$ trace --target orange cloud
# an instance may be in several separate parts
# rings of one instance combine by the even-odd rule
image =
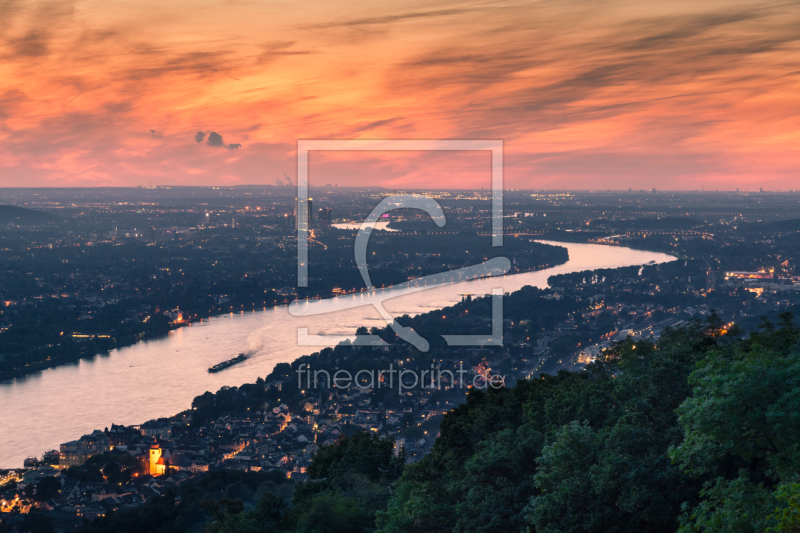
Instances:
[[[506,147],[506,183],[508,187],[639,188],[798,188],[798,38],[794,26],[800,7],[776,2],[645,2],[487,3],[441,2],[435,7],[421,3],[318,2],[293,5],[205,2],[98,3],[78,0],[33,4],[5,2],[0,7],[0,186],[272,183],[286,173],[293,175],[296,139],[367,138],[412,139],[503,139]],[[342,185],[382,185],[395,188],[489,186],[484,156],[373,154],[343,160],[321,155],[319,176]],[[197,131],[210,136],[196,143]]]

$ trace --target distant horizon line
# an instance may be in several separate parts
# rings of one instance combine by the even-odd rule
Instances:
[[[251,184],[241,185],[184,185],[120,186],[105,185],[89,186],[35,186],[17,187],[0,186],[0,191],[45,190],[99,190],[103,189],[116,190],[144,190],[197,189],[227,190],[253,188],[273,189],[277,190],[286,189],[296,189],[296,185]],[[540,188],[536,189],[518,188],[504,188],[503,192],[535,192],[558,193],[592,193],[599,194],[622,193],[700,193],[704,194],[729,193],[800,193],[800,189],[779,190],[749,189],[740,188],[734,189],[716,189],[712,190],[698,189],[635,189],[631,188],[625,189],[601,188],[594,189],[564,188],[560,189]],[[316,185],[309,185],[309,189],[348,190],[402,191],[407,192],[434,191],[452,191],[491,192],[491,188],[404,188],[373,186],[341,186],[332,184],[323,186]]]

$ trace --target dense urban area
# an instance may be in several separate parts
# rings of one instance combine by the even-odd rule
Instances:
[[[567,250],[552,242],[588,243],[668,253],[674,261],[550,276],[547,288],[526,287],[503,297],[502,346],[449,347],[436,331],[464,334],[491,330],[492,298],[467,295],[454,307],[397,320],[431,341],[430,350],[421,353],[386,327],[358,331],[379,336],[387,345],[361,346],[347,342],[276,366],[269,375],[201,394],[181,413],[131,426],[109,424],[87,435],[67,435],[57,451],[32,450],[24,465],[0,465],[0,531],[166,532],[299,531],[677,531],[795,531],[800,523],[798,384],[800,334],[792,314],[800,303],[800,192],[504,191],[504,247],[492,247],[490,191],[415,191],[438,199],[448,219],[440,228],[421,211],[392,211],[372,233],[368,250],[371,280],[377,288],[506,256],[514,273],[546,269],[569,261]],[[357,226],[383,197],[411,191],[315,187],[310,214],[308,287],[297,287],[297,213],[294,187],[252,187],[111,189],[7,189],[0,192],[0,382],[93,358],[211,316],[362,291],[364,286],[352,253]],[[342,371],[378,376],[337,387],[331,377]],[[424,378],[410,382],[411,370]]]

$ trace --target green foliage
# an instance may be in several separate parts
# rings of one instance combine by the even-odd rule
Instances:
[[[35,500],[40,502],[49,500],[51,498],[56,495],[61,488],[61,484],[59,479],[55,477],[45,477],[36,484],[35,496]]]
[[[707,341],[699,330],[690,330],[668,339],[658,348],[646,342],[621,344],[608,360],[615,373],[610,399],[618,408],[601,424],[593,424],[587,420],[575,419],[551,433],[539,459],[534,485],[542,492],[531,499],[528,518],[538,531],[674,531],[681,503],[692,494],[693,482],[668,461],[666,451],[681,438],[673,411],[689,393],[686,380],[694,362],[694,355]]]
[[[532,494],[536,493],[533,476],[536,470],[535,458],[540,454],[548,428],[555,428],[575,417],[582,417],[599,423],[607,416],[610,403],[609,392],[613,381],[605,365],[597,365],[585,373],[573,374],[566,372],[518,384],[515,388],[470,392],[466,402],[446,415],[440,427],[442,433],[430,454],[418,463],[409,466],[400,481],[386,511],[379,514],[378,523],[382,531],[476,531],[525,530],[525,509]]]
[[[272,494],[266,494],[259,501],[255,508],[249,512],[233,514],[222,521],[205,528],[204,532],[235,533],[261,533],[286,531],[286,520],[287,506],[286,501]]]
[[[112,451],[91,456],[82,466],[72,466],[65,471],[66,476],[85,482],[94,481],[106,481],[113,484],[129,482],[135,474],[146,474],[145,464],[127,452]]]
[[[131,511],[112,513],[83,526],[79,531],[83,533],[196,533],[206,527],[213,531],[226,531],[227,523],[232,520],[236,523],[247,516],[246,507],[255,505],[256,510],[263,499],[272,496],[286,502],[286,490],[294,484],[279,471],[265,472],[222,471],[206,474],[199,481],[181,486],[180,503],[176,502],[176,490],[169,491],[163,496],[153,498],[143,506]],[[228,493],[241,495],[244,489],[253,496],[248,501],[229,497]]]
[[[254,412],[263,409],[271,398],[265,389],[263,380],[260,378],[254,383],[245,384],[239,387],[224,386],[215,393],[208,392],[194,398],[192,402],[192,424],[198,426],[210,420],[214,420],[223,414],[235,411],[249,411]]]
[[[374,484],[359,476],[354,476],[340,481],[338,489],[321,492],[305,499],[295,507],[297,522],[295,531],[299,533],[355,533],[374,530],[375,513],[386,505],[389,495],[387,487]]]
[[[681,518],[680,533],[699,531],[710,533],[723,533],[734,531],[745,533],[765,532],[773,521],[769,516],[770,511],[776,508],[778,502],[771,491],[762,484],[756,485],[750,480],[747,472],[743,469],[737,478],[729,480],[720,477],[713,482],[706,483],[700,493],[701,501],[689,511],[689,505],[685,506],[687,511]]]
[[[206,525],[204,529],[207,533],[217,533],[230,520],[239,515],[244,511],[244,502],[240,499],[231,499],[227,495],[217,500],[211,499],[200,502],[198,506],[206,511],[210,514],[211,520],[210,524]]]
[[[682,504],[698,492],[698,483],[672,464],[666,452],[683,439],[675,410],[691,392],[687,379],[697,361],[718,341],[699,325],[664,338],[659,347],[646,342],[620,344],[604,359],[581,373],[566,373],[520,383],[513,389],[470,393],[467,403],[446,415],[441,427],[442,434],[430,455],[408,468],[398,484],[386,511],[378,514],[380,531],[590,531],[675,531]]]
[[[396,456],[394,452],[394,440],[359,431],[350,437],[342,437],[334,444],[322,447],[315,455],[308,471],[311,481],[297,485],[293,500],[296,531],[307,532],[356,532],[374,529],[376,513],[387,506],[390,495],[390,485],[399,478],[403,471],[406,456],[403,450]]]
[[[52,533],[56,530],[54,524],[51,518],[40,512],[33,511],[25,515],[19,527],[19,531],[23,533]]]
[[[779,504],[774,513],[769,518],[775,525],[767,529],[767,533],[795,533],[800,532],[800,483],[795,482],[780,485],[774,495],[777,499]]]
[[[364,432],[359,432],[348,438],[343,436],[335,443],[329,446],[323,446],[315,455],[313,461],[308,470],[309,477],[313,479],[338,479],[348,474],[364,476],[373,483],[391,481],[398,478],[402,472],[403,462],[394,455],[394,440],[382,438],[377,434],[371,434]]]
[[[680,424],[685,434],[685,440],[671,451],[671,457],[688,473],[704,482],[701,505],[686,511],[682,531],[722,531],[732,523],[741,531],[763,531],[768,524],[766,519],[779,503],[778,495],[780,483],[795,483],[800,469],[800,348],[798,344],[798,331],[789,314],[783,314],[780,329],[766,322],[762,332],[754,334],[745,342],[721,346],[708,352],[689,379],[694,388],[693,394],[678,410]]]

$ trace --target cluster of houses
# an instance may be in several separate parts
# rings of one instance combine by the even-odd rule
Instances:
[[[304,480],[313,455],[322,445],[335,442],[343,432],[358,430],[385,433],[405,416],[411,425],[419,425],[442,414],[461,401],[455,397],[445,396],[432,405],[426,395],[417,393],[397,405],[373,405],[370,391],[354,387],[347,390],[321,392],[309,397],[294,410],[283,404],[261,410],[230,412],[202,425],[192,424],[192,410],[172,417],[149,421],[139,426],[114,425],[62,444],[57,455],[51,452],[40,460],[28,461],[29,470],[5,471],[5,490],[0,489],[0,520],[12,526],[34,508],[50,517],[58,531],[71,531],[87,520],[92,520],[112,512],[136,508],[156,496],[181,486],[211,471],[228,470],[254,471],[279,470],[289,478]],[[111,451],[129,454],[129,460],[120,462],[130,473],[122,480],[97,479],[83,480],[77,473],[95,456]],[[431,449],[436,436],[423,433],[420,438],[404,438],[397,434],[395,442],[396,454],[405,449],[409,461],[417,460]],[[56,489],[47,499],[37,494],[45,478],[53,478]],[[95,469],[107,470],[95,460]]]

